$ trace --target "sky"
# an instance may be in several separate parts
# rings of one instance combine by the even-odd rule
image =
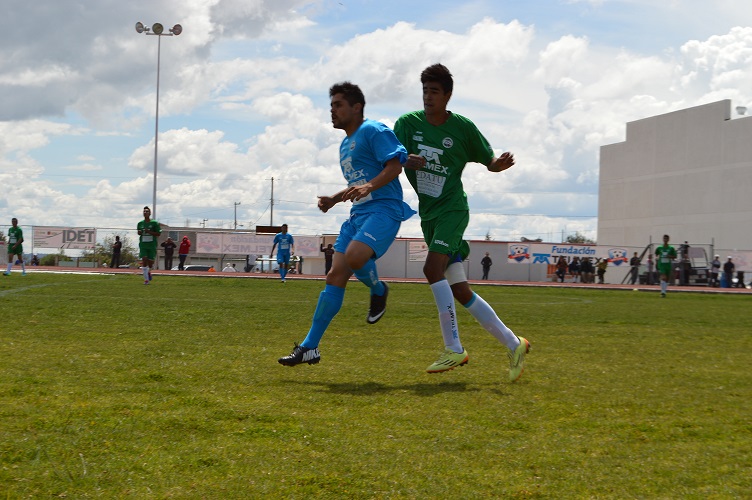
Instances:
[[[338,146],[345,134],[331,126],[328,88],[344,79],[360,85],[366,96],[365,116],[392,126],[400,114],[422,108],[420,71],[438,61],[451,70],[456,84],[448,109],[472,119],[497,152],[511,151],[517,164],[505,173],[490,173],[480,164],[468,164],[463,177],[472,215],[465,238],[516,241],[523,237],[556,242],[577,232],[597,241],[599,147],[624,140],[627,122],[724,99],[752,108],[752,12],[746,0],[473,0],[466,1],[320,0],[4,0],[4,15],[0,21],[0,213],[0,228],[16,216],[21,226],[100,227],[99,235],[134,229],[145,205],[152,206],[158,45],[160,72],[156,219],[169,226],[252,229],[259,225],[288,223],[292,235],[336,234],[349,212],[349,204],[340,204],[325,215],[316,209],[317,195],[331,195],[346,187],[338,163]],[[135,22],[183,27],[181,35],[161,38],[136,33]],[[421,237],[419,218],[403,222],[399,237]],[[417,209],[417,197],[402,175],[406,202]]]

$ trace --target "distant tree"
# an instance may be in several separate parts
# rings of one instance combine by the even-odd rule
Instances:
[[[48,254],[44,256],[40,259],[40,266],[54,266],[60,260],[64,260],[68,258],[62,253],[57,253],[55,254]]]
[[[110,235],[105,237],[102,243],[96,243],[94,250],[85,250],[79,260],[86,262],[98,262],[102,264],[106,263],[109,267],[112,257],[112,247],[115,240],[115,235]],[[127,264],[136,261],[138,254],[134,244],[127,235],[119,235],[122,243],[121,254],[121,264]]]
[[[492,241],[492,237],[490,231],[491,230],[488,230],[485,236],[485,241]]]
[[[595,241],[585,236],[578,231],[573,235],[569,235],[565,238],[567,243],[590,244],[596,244]]]

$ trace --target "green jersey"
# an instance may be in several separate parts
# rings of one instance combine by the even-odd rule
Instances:
[[[15,227],[10,227],[8,231],[8,255],[19,255],[23,253],[23,249],[22,245],[23,239],[23,232],[21,228],[17,226]]]
[[[396,122],[394,132],[410,154],[417,154],[426,158],[426,165],[419,170],[405,170],[407,178],[418,195],[419,201],[419,213],[422,220],[432,220],[449,211],[470,211],[462,183],[461,176],[467,162],[476,162],[488,166],[494,157],[492,147],[471,120],[451,112],[446,122],[438,126],[434,126],[428,123],[425,112],[421,110],[403,115]]]
[[[142,233],[139,236],[139,244],[147,246],[151,246],[153,245],[156,250],[157,244],[158,236],[153,236],[145,231],[151,231],[161,233],[161,227],[158,221],[154,220],[151,220],[147,222],[145,220],[141,220],[137,225],[137,230]]]
[[[670,245],[663,245],[656,248],[656,259],[657,269],[660,271],[667,271],[661,274],[667,274],[670,272],[672,264],[672,260],[677,257],[677,253],[674,247]]]

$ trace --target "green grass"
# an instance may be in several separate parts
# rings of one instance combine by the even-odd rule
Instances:
[[[748,296],[674,293],[661,300],[657,293],[560,288],[474,287],[511,327],[534,345],[519,383],[506,384],[507,357],[497,342],[460,307],[459,322],[471,363],[446,374],[428,375],[424,370],[442,350],[435,306],[428,285],[392,283],[388,312],[377,325],[366,325],[367,289],[352,281],[342,310],[323,339],[320,365],[285,368],[275,362],[305,336],[322,282],[291,280],[283,287],[277,280],[161,277],[145,288],[139,276],[57,275],[33,273],[23,278],[16,274],[0,279],[0,490],[9,498],[50,497],[85,498],[603,498],[744,498],[752,491],[752,331]]]

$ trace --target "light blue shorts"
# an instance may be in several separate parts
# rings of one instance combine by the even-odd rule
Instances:
[[[280,264],[285,264],[289,265],[291,256],[289,250],[287,251],[278,251],[277,256],[277,263]]]
[[[374,251],[376,259],[384,255],[394,240],[402,223],[382,213],[353,214],[342,224],[339,235],[334,245],[334,250],[341,253],[345,252],[351,241],[358,241],[366,244]]]

